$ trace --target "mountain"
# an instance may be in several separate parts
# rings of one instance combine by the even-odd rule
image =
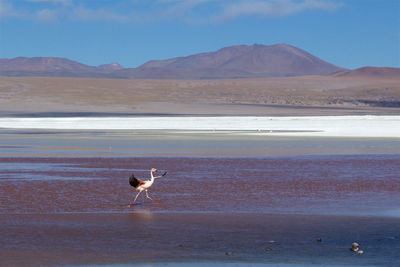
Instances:
[[[210,52],[175,58],[164,60],[152,60],[134,69],[126,69],[119,71],[113,74],[126,78],[211,78],[264,77],[292,76],[309,75],[322,75],[343,70],[344,69],[324,61],[299,48],[285,44],[270,45],[270,46],[256,44],[251,46],[245,45],[226,47],[214,52]]]
[[[56,58],[42,57],[26,58],[20,57],[12,59],[0,59],[0,75],[13,76],[57,76],[90,77],[124,78],[133,79],[190,79],[270,77],[312,75],[322,75],[346,70],[324,61],[303,50],[287,44],[264,45],[256,44],[226,47],[213,52],[200,53],[184,57],[180,57],[164,60],[152,60],[136,68],[124,68],[117,63],[101,65],[97,67],[85,65],[65,58]]]
[[[0,59],[0,75],[9,76],[34,76],[79,77],[102,77],[111,72],[116,70],[123,69],[123,67],[117,63],[107,64],[101,65],[97,67],[93,66],[89,66],[81,63],[64,58],[52,57],[34,57],[30,58],[24,57],[16,57],[18,58],[6,59]]]
[[[98,66],[97,68],[101,70],[107,71],[111,71],[124,69],[124,67],[119,64],[114,62],[115,63],[107,64],[103,64]]]
[[[362,77],[390,79],[391,78],[400,78],[400,68],[378,67],[373,67],[367,66],[369,67],[364,67],[353,70],[346,70],[333,73],[330,75],[337,77]]]

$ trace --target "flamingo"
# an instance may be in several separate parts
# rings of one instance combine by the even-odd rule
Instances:
[[[152,168],[150,171],[150,173],[151,179],[147,181],[142,181],[142,180],[135,177],[134,174],[131,175],[129,179],[129,181],[130,185],[136,189],[138,191],[139,191],[132,203],[128,206],[131,207],[134,205],[134,204],[139,195],[142,191],[145,191],[146,195],[146,197],[153,201],[154,203],[159,204],[158,202],[151,198],[148,194],[147,190],[151,187],[154,182],[155,179],[158,178],[165,176],[168,173],[166,172],[159,176],[153,176],[153,173],[157,171],[157,169],[156,168]]]

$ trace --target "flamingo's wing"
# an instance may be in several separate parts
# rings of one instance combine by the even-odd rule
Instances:
[[[140,179],[139,179],[134,176],[134,174],[132,174],[129,179],[129,182],[131,186],[136,188],[141,185],[145,183],[145,182]]]

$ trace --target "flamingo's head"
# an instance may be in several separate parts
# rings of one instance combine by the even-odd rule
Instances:
[[[156,168],[152,168],[151,171],[152,172],[156,172],[158,170]]]

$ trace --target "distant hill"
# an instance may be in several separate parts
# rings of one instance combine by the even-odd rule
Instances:
[[[364,67],[353,70],[347,70],[336,72],[331,74],[332,76],[341,77],[363,77],[378,78],[382,78],[386,79],[391,78],[400,78],[400,68],[378,67],[371,67],[367,66],[369,67]]]
[[[322,75],[343,70],[344,69],[324,61],[299,48],[285,44],[270,45],[270,46],[256,44],[251,46],[245,45],[226,47],[214,52],[210,52],[175,58],[164,60],[152,60],[134,69],[126,69],[116,72],[115,75],[120,75],[120,77],[131,78],[212,78],[265,77],[297,76],[304,75]]]
[[[124,69],[125,68],[118,63],[112,63],[110,64],[103,64],[98,66],[97,69],[107,71],[111,71]]]
[[[255,44],[226,47],[214,52],[208,52],[164,60],[152,60],[136,68],[124,68],[117,63],[108,64],[97,66],[90,66],[64,58],[46,57],[35,57],[31,58],[21,57],[10,59],[0,59],[0,75],[7,76],[46,76],[124,78],[131,79],[197,79],[220,78],[276,77],[310,75],[325,75],[333,72],[338,73],[346,70],[322,60],[303,50],[287,44],[263,45]]]
[[[45,76],[68,77],[104,77],[109,73],[116,70],[123,69],[123,67],[117,63],[107,64],[101,65],[97,67],[93,66],[89,66],[81,63],[64,58],[52,57],[34,57],[30,58],[24,57],[16,57],[18,58],[6,59],[0,59],[0,75],[9,76]]]

